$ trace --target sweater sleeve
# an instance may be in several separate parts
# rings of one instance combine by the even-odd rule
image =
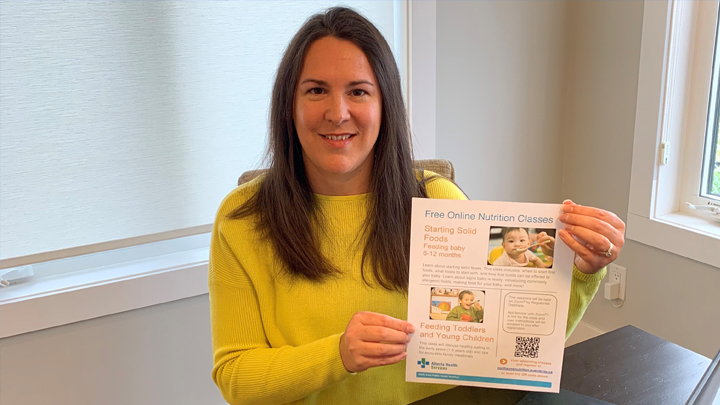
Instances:
[[[571,291],[566,330],[566,341],[577,326],[598,289],[601,281],[604,277],[606,273],[606,267],[594,274],[587,274],[583,273],[573,264],[573,273],[571,287]]]
[[[209,289],[214,366],[212,376],[226,401],[232,404],[279,404],[298,400],[353,375],[345,369],[339,354],[340,333],[307,344],[295,347],[287,346],[272,348],[265,334],[258,297],[252,281],[220,232],[216,221],[211,240],[209,270]]]
[[[442,177],[433,172],[425,171],[424,175],[427,180],[426,187],[429,198],[438,199],[445,199],[466,200],[468,199],[464,192],[455,184],[449,180]]]

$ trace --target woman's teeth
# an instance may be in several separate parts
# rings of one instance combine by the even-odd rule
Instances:
[[[334,141],[345,140],[349,138],[350,138],[351,135],[349,135],[333,136],[329,135],[325,137],[327,138]]]

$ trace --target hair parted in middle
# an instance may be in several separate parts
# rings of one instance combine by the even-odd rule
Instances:
[[[368,261],[376,283],[389,290],[407,292],[408,274],[411,203],[412,197],[427,197],[426,182],[431,179],[420,174],[420,180],[413,167],[413,158],[409,126],[401,89],[401,78],[390,47],[376,27],[360,14],[348,8],[335,7],[309,18],[292,39],[283,56],[277,72],[272,94],[268,155],[269,167],[257,193],[228,216],[235,219],[257,214],[257,229],[271,241],[275,250],[291,274],[318,281],[339,272],[321,253],[317,241],[317,236],[307,230],[321,225],[316,198],[312,191],[306,174],[301,146],[294,123],[294,98],[306,54],[312,43],[327,36],[350,41],[363,51],[375,75],[382,97],[382,115],[378,138],[374,148],[374,165],[371,172],[369,208],[363,229],[366,242],[362,257],[362,276],[365,283],[370,284],[365,271]]]

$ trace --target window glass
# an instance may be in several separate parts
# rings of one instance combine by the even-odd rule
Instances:
[[[720,136],[718,136],[717,130],[714,134],[715,139],[711,141],[711,145],[713,145],[714,151],[711,151],[711,157],[709,167],[706,169],[711,173],[708,187],[709,189],[709,193],[715,196],[720,197]],[[720,128],[720,124],[718,127]]]
[[[714,32],[714,49],[712,71],[712,77],[710,85],[710,96],[709,105],[704,143],[703,166],[701,176],[700,196],[714,200],[720,198],[720,137],[717,135],[720,130],[720,54],[719,50],[720,44],[718,36],[718,20],[715,21]],[[716,10],[717,14],[720,10]]]

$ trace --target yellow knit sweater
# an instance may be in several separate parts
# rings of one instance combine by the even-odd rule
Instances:
[[[212,376],[229,404],[343,404],[347,403],[380,404],[406,404],[445,390],[452,386],[404,382],[405,361],[389,366],[372,368],[356,374],[350,373],[344,368],[339,352],[339,340],[351,316],[358,311],[370,311],[386,314],[400,319],[407,319],[407,296],[363,283],[360,271],[361,250],[356,239],[365,218],[367,195],[345,196],[319,196],[320,208],[325,215],[327,232],[321,235],[321,251],[343,274],[321,283],[315,283],[290,277],[282,271],[282,265],[274,255],[272,247],[255,232],[250,219],[228,220],[227,214],[243,203],[258,190],[259,178],[236,189],[225,198],[218,212],[212,235],[209,272],[209,283],[214,364]],[[604,274],[604,270],[595,275],[586,275],[574,269],[567,334],[573,330],[595,293]],[[428,183],[428,193],[431,198],[466,199],[461,191],[448,180],[438,179]]]

